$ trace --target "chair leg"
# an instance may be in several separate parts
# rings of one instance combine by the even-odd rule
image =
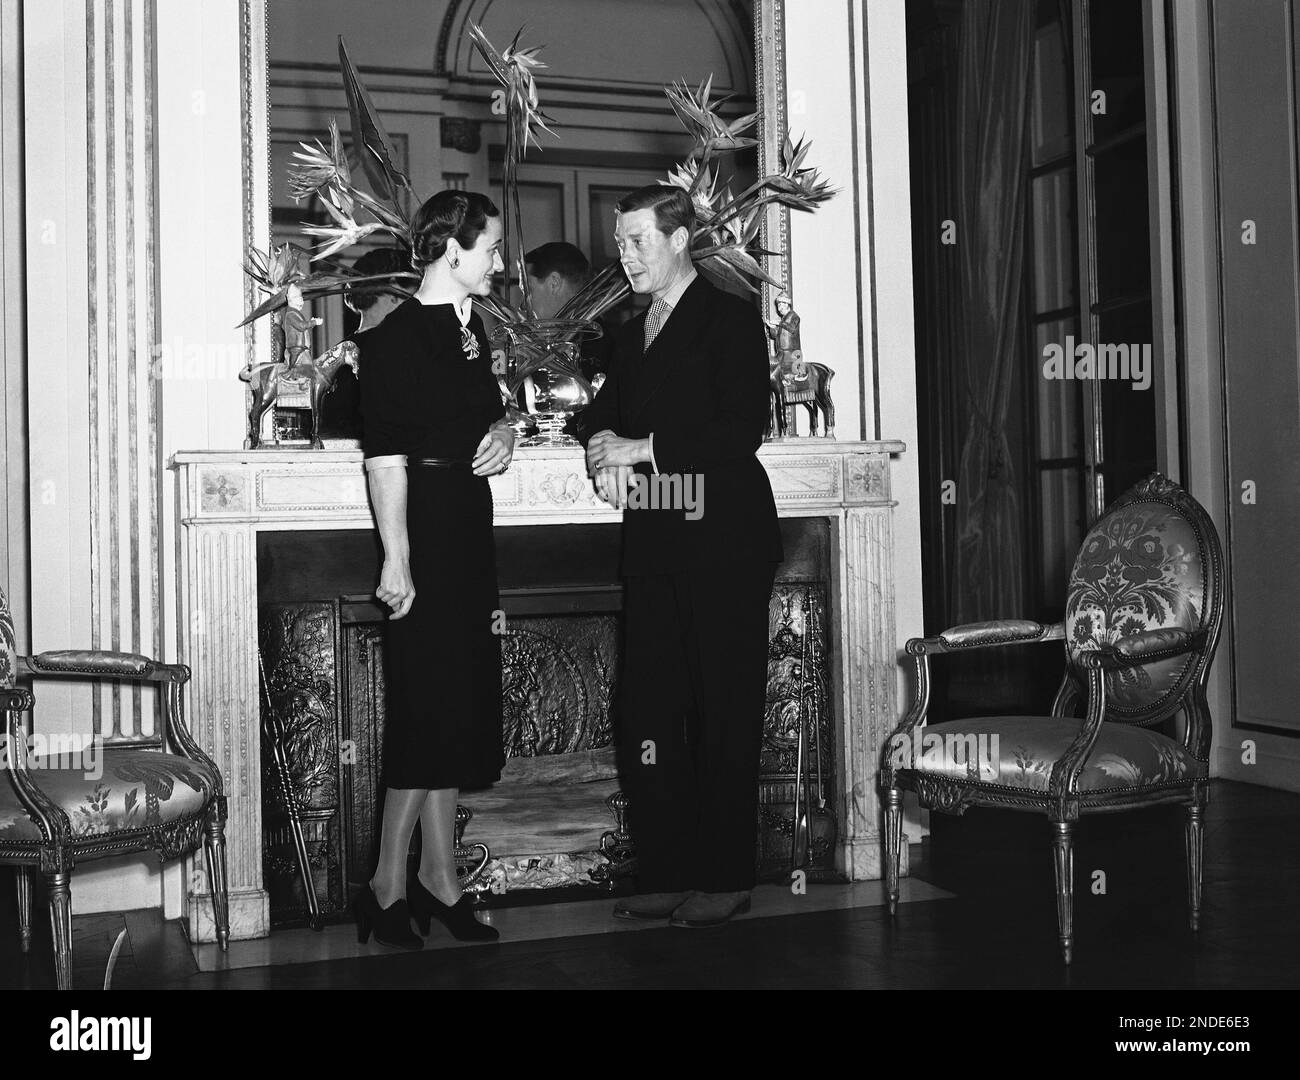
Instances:
[[[70,873],[57,871],[44,874],[47,886],[54,951],[57,990],[71,990],[71,969],[72,947],[71,920]]]
[[[214,919],[219,947],[223,952],[228,951],[229,937],[229,913],[226,845],[224,831],[226,815],[223,799],[222,804],[213,808],[206,823],[204,845],[206,862],[211,889]]]
[[[1185,838],[1186,865],[1190,928],[1195,933],[1199,928],[1203,873],[1203,850],[1204,840],[1203,819],[1204,805],[1200,799],[1186,807]]]
[[[899,884],[901,853],[901,829],[903,794],[902,789],[890,788],[886,795],[885,852],[887,895],[891,917],[895,914],[899,893]]]
[[[31,911],[33,894],[31,872],[28,867],[21,866],[16,869],[17,903],[19,929],[20,951],[25,954],[30,952],[32,937],[32,922]]]
[[[1073,942],[1073,889],[1074,879],[1073,856],[1073,837],[1074,825],[1070,822],[1053,822],[1054,835],[1053,841],[1059,938],[1066,966],[1072,962]]]

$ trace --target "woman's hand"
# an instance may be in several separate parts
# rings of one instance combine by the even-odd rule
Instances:
[[[609,430],[604,430],[591,437],[588,444],[586,457],[589,473],[593,470],[608,467],[634,466],[642,462],[651,462],[649,438],[641,439],[624,438]]]
[[[408,563],[385,559],[382,568],[379,586],[375,595],[392,609],[391,619],[395,620],[404,617],[410,609],[414,599],[415,593]]]
[[[489,476],[505,472],[512,460],[515,437],[514,430],[504,422],[491,426],[477,447],[472,464],[473,473],[478,476]]]
[[[631,466],[612,466],[598,469],[595,474],[594,481],[598,496],[612,506],[622,509],[626,503],[626,492],[635,481],[635,472]]]

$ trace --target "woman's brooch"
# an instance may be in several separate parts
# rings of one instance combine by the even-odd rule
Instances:
[[[461,337],[462,349],[467,359],[472,361],[478,358],[479,354],[479,345],[477,339],[468,326],[461,326]]]

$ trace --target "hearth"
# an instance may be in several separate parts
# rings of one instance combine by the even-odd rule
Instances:
[[[616,825],[607,801],[619,788],[614,752],[614,704],[620,658],[621,588],[616,579],[618,528],[609,526],[499,530],[501,599],[507,622],[503,645],[503,744],[508,761],[500,783],[487,791],[461,793],[460,804],[470,812],[464,842],[486,844],[492,857],[476,887],[493,893],[563,886],[610,887],[623,869],[600,852],[600,839]],[[267,691],[262,704],[276,714],[288,765],[290,797],[297,801],[320,914],[326,920],[341,916],[374,867],[382,808],[381,768],[384,725],[383,610],[365,591],[315,598],[374,579],[377,565],[373,541],[358,533],[300,532],[259,535],[259,643]],[[788,558],[773,590],[756,864],[761,877],[783,876],[791,866],[800,708],[804,709],[810,800],[835,790],[836,766],[828,664],[829,529],[824,519],[806,518],[782,522]],[[263,738],[264,869],[272,927],[301,925],[308,908],[275,755]],[[832,830],[815,831],[810,875],[834,877]]]

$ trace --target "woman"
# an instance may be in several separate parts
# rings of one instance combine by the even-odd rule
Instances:
[[[414,294],[365,335],[365,371],[360,379],[366,468],[384,554],[377,597],[392,608],[386,637],[385,668],[388,702],[384,773],[386,791],[377,871],[355,904],[359,938],[412,949],[422,944],[409,925],[412,915],[424,934],[435,916],[462,940],[495,940],[497,931],[477,921],[457,879],[453,855],[455,814],[459,788],[485,786],[498,779],[504,760],[501,723],[500,638],[492,631],[498,600],[489,476],[506,471],[514,448],[481,319],[471,309],[471,296],[489,294],[492,275],[501,270],[502,223],[496,207],[483,194],[447,190],[425,201],[412,223],[412,263],[424,276]],[[405,862],[415,821],[421,822],[422,844],[418,875],[408,883]]]

